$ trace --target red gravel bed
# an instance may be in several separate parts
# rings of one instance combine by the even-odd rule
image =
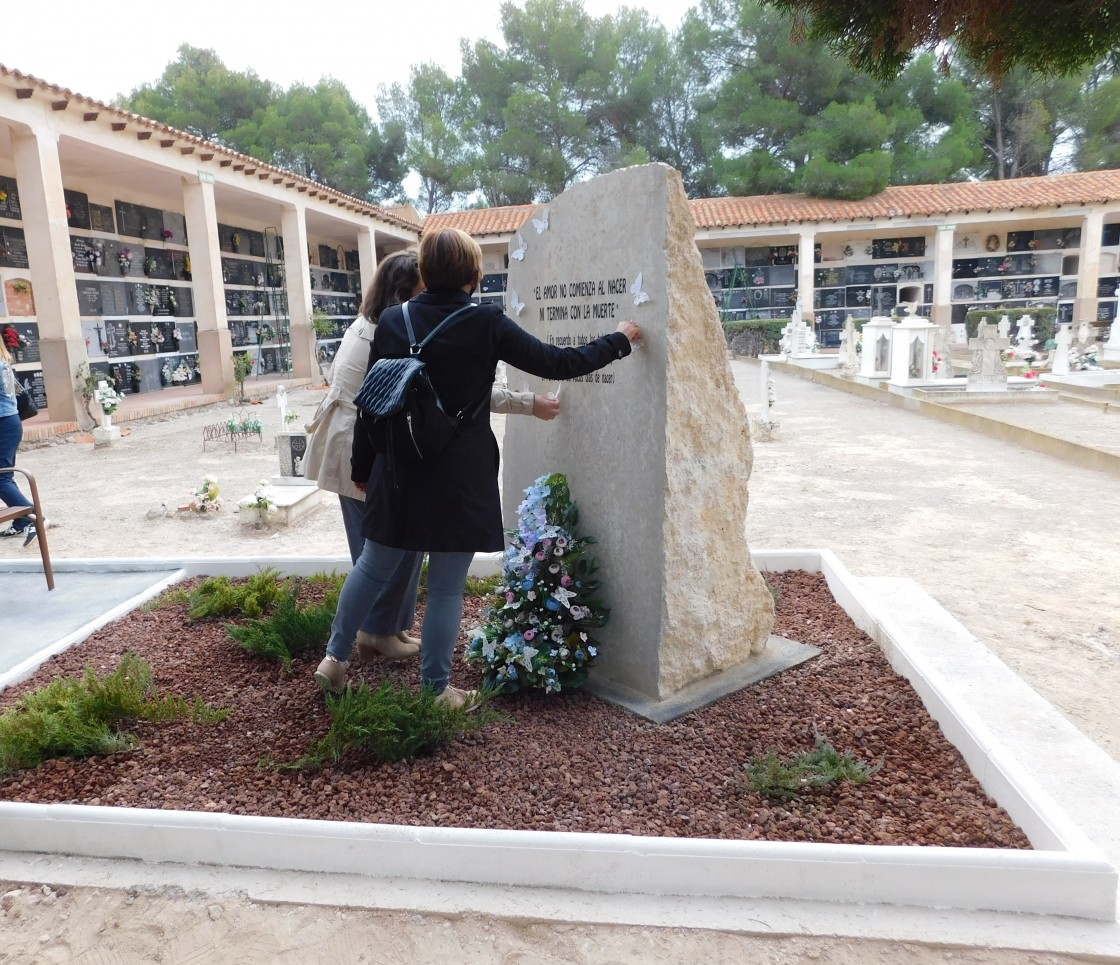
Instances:
[[[835,603],[822,576],[793,571],[767,577],[779,594],[775,633],[821,647],[820,657],[663,726],[651,724],[585,693],[512,695],[495,701],[509,719],[453,742],[435,755],[383,766],[348,762],[313,772],[287,772],[260,766],[262,757],[293,761],[329,729],[328,713],[311,676],[321,654],[295,661],[290,672],[238,648],[218,621],[189,622],[184,603],[129,615],[47,662],[31,679],[0,694],[0,708],[57,676],[78,676],[88,664],[106,673],[131,649],[153,666],[157,690],[233,709],[217,726],[178,721],[138,724],[138,749],[87,760],[55,760],[0,781],[0,800],[58,802],[412,825],[624,833],[639,835],[868,844],[1030,848],[1025,835],[985,793],[908,684],[893,672],[878,648]],[[846,782],[807,792],[795,801],[775,802],[744,788],[737,778],[748,758],[773,749],[783,755],[813,748],[815,730],[836,747],[883,768],[862,786]],[[389,672],[418,687],[419,666],[373,664],[349,671],[376,684]],[[451,681],[462,688],[478,684],[478,673],[457,659]],[[477,625],[481,602],[468,598],[463,628]]]

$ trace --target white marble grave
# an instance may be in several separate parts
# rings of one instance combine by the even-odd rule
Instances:
[[[932,377],[932,330],[936,327],[924,318],[912,314],[907,316],[893,327],[891,342],[890,384],[903,386],[929,381]]]
[[[1007,373],[1001,354],[1010,344],[1010,339],[1000,336],[998,327],[982,320],[978,327],[977,337],[969,340],[969,347],[972,351],[972,364],[967,379],[967,392],[1007,390]]]
[[[890,365],[891,353],[890,349],[892,334],[895,324],[888,316],[875,316],[863,324],[860,376],[867,378],[888,378],[890,374]]]
[[[1072,344],[1072,328],[1070,323],[1061,323],[1058,328],[1055,339],[1056,345],[1052,355],[1051,374],[1055,376],[1064,376],[1070,374],[1069,359]]]
[[[753,458],[747,416],[733,379],[724,338],[694,240],[695,229],[679,173],[663,164],[627,168],[574,185],[534,215],[547,227],[520,231],[507,282],[525,304],[515,320],[536,336],[557,346],[578,345],[612,330],[627,317],[641,325],[644,340],[633,356],[562,387],[560,416],[552,422],[510,419],[505,427],[503,492],[506,523],[512,526],[526,487],[543,474],[564,472],[579,510],[581,534],[594,536],[611,621],[600,634],[604,645],[588,686],[657,720],[661,709],[708,686],[730,693],[740,676],[772,655],[773,600],[750,556],[745,529],[747,489]],[[510,383],[546,393],[557,386],[510,369]]]

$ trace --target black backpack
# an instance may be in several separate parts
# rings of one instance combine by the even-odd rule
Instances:
[[[443,452],[462,422],[481,408],[481,401],[454,414],[446,410],[426,371],[426,365],[419,357],[424,347],[441,331],[474,305],[469,304],[451,313],[420,343],[416,341],[407,302],[402,308],[410,346],[410,357],[380,359],[370,368],[354,400],[375,450],[386,454],[389,458],[415,464],[433,460]],[[489,387],[484,398],[489,398]]]

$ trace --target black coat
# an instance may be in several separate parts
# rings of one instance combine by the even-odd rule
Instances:
[[[351,478],[368,484],[363,530],[366,537],[389,547],[422,551],[471,552],[501,551],[505,545],[498,485],[499,449],[489,423],[488,398],[499,359],[527,373],[553,380],[570,379],[596,370],[630,353],[629,339],[617,331],[581,347],[559,348],[537,340],[493,305],[481,305],[464,313],[426,346],[421,357],[447,411],[459,411],[485,398],[480,411],[461,425],[454,439],[436,461],[416,465],[397,462],[394,480],[383,456],[377,456],[360,420],[355,435]],[[471,300],[464,292],[424,293],[410,301],[410,316],[418,342],[448,315]],[[399,306],[389,309],[380,317],[371,350],[369,366],[382,357],[406,357],[409,353],[403,314]]]

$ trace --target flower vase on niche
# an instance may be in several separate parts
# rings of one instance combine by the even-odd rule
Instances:
[[[131,270],[132,263],[131,250],[126,248],[119,252],[117,257],[121,275],[128,275]]]
[[[140,393],[142,377],[141,368],[136,364],[132,364],[130,368],[131,390],[135,395]]]

